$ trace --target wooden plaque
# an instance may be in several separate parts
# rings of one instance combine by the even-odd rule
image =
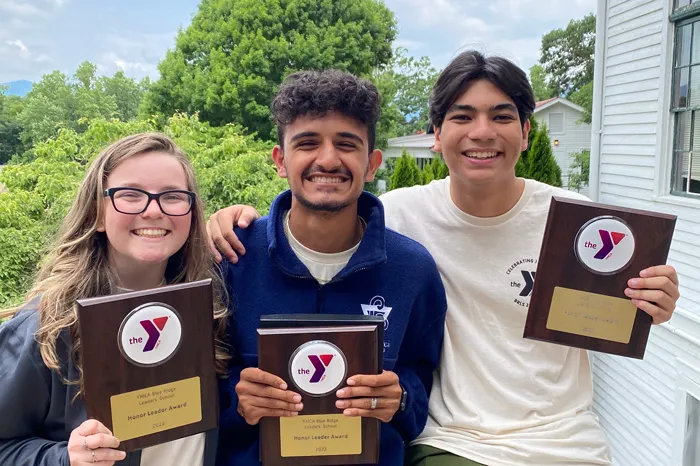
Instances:
[[[527,316],[524,337],[602,352],[640,359],[644,356],[652,319],[649,315],[635,307],[624,293],[629,279],[635,277],[645,268],[666,263],[676,221],[676,216],[557,197],[553,197],[551,203],[537,269],[537,274]]]
[[[182,438],[216,428],[218,424],[218,397],[214,358],[213,333],[213,312],[211,279],[191,283],[171,285],[149,290],[78,300],[78,315],[82,347],[81,354],[84,376],[84,396],[88,417],[97,419],[110,429],[121,442],[119,448],[125,451],[132,451]]]
[[[380,373],[382,369],[384,320],[380,317],[352,316],[299,316],[264,316],[260,324],[265,327],[258,330],[259,368],[283,378],[290,388],[301,395],[304,407],[298,416],[290,418],[262,418],[260,425],[261,462],[265,466],[290,465],[323,465],[376,464],[379,460],[379,442],[380,424],[377,419],[363,418],[348,418],[335,406],[337,390],[346,386],[346,379],[352,375]]]

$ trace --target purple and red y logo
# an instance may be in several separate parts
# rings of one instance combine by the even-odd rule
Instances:
[[[143,349],[143,352],[148,352],[153,350],[157,345],[159,341],[161,333],[163,330],[168,320],[168,315],[163,317],[158,317],[151,320],[144,320],[140,321],[140,324],[148,334],[148,339]]]
[[[606,259],[613,250],[620,242],[626,235],[623,233],[612,231],[600,229],[599,233],[603,244],[601,250],[593,257],[596,259]]]
[[[317,383],[323,380],[326,369],[329,366],[334,355],[330,354],[324,354],[320,355],[308,355],[308,358],[314,367],[314,372],[311,377],[309,381],[311,383]]]

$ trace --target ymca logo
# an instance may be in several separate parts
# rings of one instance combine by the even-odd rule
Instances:
[[[530,296],[534,287],[534,283],[536,271],[531,271],[521,270],[521,274],[523,277],[525,284],[524,288],[520,292],[519,296],[526,297]]]
[[[361,304],[362,311],[365,316],[381,316],[384,320],[384,326],[385,330],[388,329],[389,324],[388,317],[392,309],[391,307],[386,307],[384,298],[380,296],[373,297],[368,305]]]
[[[168,316],[164,316],[162,317],[158,317],[151,320],[144,320],[139,323],[148,334],[148,338],[142,352],[149,352],[156,348],[157,345],[160,341],[160,336],[168,320]],[[130,338],[130,344],[140,343],[142,342],[142,338]]]
[[[289,374],[292,381],[297,388],[304,393],[315,396],[321,396],[333,392],[343,384],[347,375],[347,363],[344,355],[340,348],[331,342],[320,340],[314,340],[301,345],[291,354],[289,366]]]
[[[575,252],[578,260],[584,267],[593,273],[607,275],[616,273],[627,267],[633,258],[635,250],[635,237],[625,222],[618,218],[609,216],[595,218],[586,223],[579,231],[576,238]]]
[[[322,355],[308,355],[308,359],[309,359],[314,368],[314,372],[311,377],[309,381],[311,383],[317,383],[321,381],[325,378],[324,373],[325,375],[326,370],[334,356],[333,354],[324,354]],[[310,371],[305,369],[299,369],[299,373],[308,375]]]
[[[615,246],[617,246],[627,235],[620,232],[612,232],[605,230],[599,230],[599,234],[602,242],[602,247],[594,257],[595,259],[602,260],[608,258],[612,252]],[[590,248],[597,249],[597,245],[586,241],[585,247]]]
[[[151,366],[161,364],[170,358],[178,350],[182,336],[182,326],[179,316],[171,306],[160,303],[149,303],[132,310],[122,322],[119,331],[118,341],[120,350],[125,359],[134,364],[144,366]]]
[[[529,298],[534,288],[537,265],[538,260],[534,258],[523,258],[513,263],[505,272],[509,285],[513,292],[510,299],[516,304],[522,307],[529,307]]]

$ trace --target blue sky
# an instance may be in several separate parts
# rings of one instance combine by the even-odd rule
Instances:
[[[87,60],[97,64],[101,74],[112,74],[121,68],[130,77],[158,76],[157,65],[167,49],[173,47],[175,35],[180,27],[186,28],[197,9],[198,0],[0,0],[0,82],[24,79],[36,81],[44,74],[56,69],[71,75],[80,62]],[[476,48],[487,53],[505,55],[526,70],[538,60],[541,35],[553,29],[565,27],[570,19],[579,18],[595,10],[596,0],[385,0],[386,4],[397,16],[399,34],[395,45],[405,47],[413,57],[428,56],[437,68],[444,67],[456,53],[467,48]]]

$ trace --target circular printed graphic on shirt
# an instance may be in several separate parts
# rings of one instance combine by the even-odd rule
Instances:
[[[338,389],[345,380],[347,373],[347,361],[342,351],[335,345],[327,341],[315,340],[306,343],[298,347],[291,356],[289,363],[289,370],[291,381],[304,393],[313,396],[324,396]]]
[[[622,219],[612,216],[601,216],[593,219],[582,226],[577,235],[574,247],[577,259],[585,268],[594,273],[602,275],[612,275],[625,269],[631,262],[635,252],[635,237],[628,225]]]
[[[181,320],[175,309],[164,303],[149,303],[140,306],[131,311],[122,322],[118,335],[119,348],[123,356],[131,363],[142,366],[153,366],[161,364],[170,359],[179,348],[182,337],[182,327]]]

